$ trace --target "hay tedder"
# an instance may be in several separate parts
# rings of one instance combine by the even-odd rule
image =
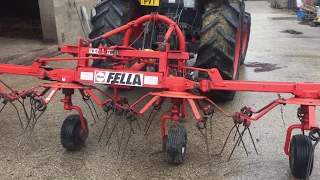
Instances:
[[[187,66],[189,60],[196,55],[186,48],[186,39],[191,38],[191,42],[196,41],[196,37],[186,36],[184,28],[180,23],[180,16],[176,19],[158,13],[153,13],[141,16],[119,27],[90,39],[80,38],[77,46],[64,45],[60,47],[60,52],[74,56],[72,57],[60,58],[38,58],[29,66],[6,64],[0,64],[0,73],[33,76],[43,80],[50,81],[23,91],[15,91],[1,80],[0,95],[4,105],[0,112],[4,109],[5,105],[12,104],[15,100],[23,105],[26,99],[30,99],[31,111],[30,115],[23,108],[28,120],[27,126],[22,125],[25,129],[34,126],[39,117],[44,113],[48,104],[58,91],[62,91],[65,97],[61,100],[65,110],[76,110],[78,114],[69,116],[65,119],[61,128],[61,142],[64,148],[71,151],[81,150],[88,136],[88,126],[81,109],[72,103],[72,98],[76,90],[80,92],[84,100],[92,99],[108,113],[113,113],[123,117],[130,123],[138,121],[138,116],[142,115],[151,108],[159,110],[164,103],[166,99],[170,99],[172,105],[170,113],[162,116],[160,120],[164,152],[169,162],[179,164],[184,163],[187,144],[187,136],[185,127],[177,123],[166,131],[166,121],[177,121],[191,114],[197,119],[196,125],[199,130],[206,129],[209,118],[213,116],[215,111],[220,111],[226,116],[232,118],[233,127],[238,135],[237,144],[243,143],[242,138],[244,132],[250,132],[251,123],[258,120],[278,105],[289,104],[295,104],[300,105],[297,114],[300,123],[292,125],[288,128],[284,149],[285,154],[289,157],[292,174],[296,177],[301,178],[309,177],[313,168],[314,149],[319,140],[320,130],[316,124],[315,107],[320,105],[320,84],[312,83],[268,82],[237,81],[237,70],[244,58],[249,36],[247,29],[249,21],[245,22],[250,16],[244,9],[244,2],[240,1],[236,9],[238,14],[236,29],[235,37],[224,33],[222,24],[216,29],[233,44],[234,48],[233,58],[222,52],[227,52],[222,45],[209,48],[216,41],[221,41],[221,38],[211,38],[206,43],[201,44],[197,53],[201,60],[201,64],[207,64],[204,68],[196,62],[196,66]],[[294,94],[292,98],[286,99],[280,98],[275,100],[261,109],[256,111],[249,107],[243,107],[238,113],[228,114],[212,101],[218,97],[228,97],[236,91],[271,92]],[[159,91],[150,92],[129,106],[127,97],[118,97],[118,88],[131,88],[129,87],[159,89]],[[48,63],[59,61],[77,61],[76,67],[72,69],[58,69],[47,67]],[[221,15],[225,12],[224,7],[230,7],[229,3],[207,8],[201,16],[205,18],[222,9]],[[154,31],[155,27],[161,28],[166,30],[161,38],[157,37],[155,43],[146,41]],[[91,84],[105,84],[114,89],[113,97]],[[232,58],[232,72],[225,71],[219,61]],[[108,43],[120,35],[123,36],[123,45],[109,45]],[[112,0],[102,1],[100,5],[106,3],[119,12],[121,11]],[[223,17],[218,17],[218,19],[203,25],[202,33]],[[97,90],[105,96],[107,100],[102,100],[93,92]],[[137,109],[137,105],[147,99],[150,99],[141,109]],[[293,129],[300,129],[302,133],[291,137]],[[111,9],[107,7],[108,10],[97,12],[92,21],[99,21],[94,18]],[[207,60],[217,59],[212,67],[208,66]],[[142,39],[142,45],[138,48],[132,45]],[[238,125],[244,125],[244,130],[240,133]],[[102,62],[107,66],[97,68]],[[187,112],[187,105],[189,105],[191,112]],[[148,42],[150,48],[144,48]],[[307,130],[309,132],[308,136],[304,134]],[[90,65],[91,60],[96,65]],[[215,93],[219,96],[209,96]],[[150,32],[149,26],[153,27]],[[221,53],[217,55],[220,48]]]

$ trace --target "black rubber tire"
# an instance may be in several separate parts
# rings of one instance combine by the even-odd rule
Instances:
[[[81,149],[83,147],[88,136],[88,131],[85,133],[83,132],[81,124],[80,117],[78,114],[74,114],[67,117],[64,121],[61,128],[61,135],[60,133],[61,142],[62,146],[68,150],[69,151],[77,151]],[[86,123],[87,125],[87,121],[85,119]]]
[[[180,164],[184,163],[185,159],[187,144],[187,135],[185,127],[179,124],[176,124],[171,126],[168,132],[167,137],[165,148],[166,158],[169,163],[176,164]]]
[[[130,21],[133,16],[135,12],[138,12],[138,1],[132,0],[103,0],[93,8],[96,13],[91,19],[92,31],[89,35],[90,39],[98,37],[109,31],[113,30],[121,26],[126,24]],[[124,33],[121,34],[117,35],[104,39],[100,41],[97,41],[92,44],[93,47],[97,47],[100,45],[105,45],[109,46],[116,45],[122,45],[122,38],[124,37]],[[92,65],[93,67],[102,68],[107,68],[107,63],[103,60],[95,60]]]
[[[236,50],[237,31],[238,27],[240,11],[236,4],[232,4],[227,0],[212,0],[205,5],[205,12],[203,16],[203,27],[201,31],[201,42],[200,46],[198,50],[198,55],[195,66],[201,68],[209,69],[210,68],[217,68],[220,72],[221,75],[224,80],[238,80],[239,76],[239,66],[242,60],[241,56],[239,57],[238,64],[239,62],[238,69],[234,70],[234,65]],[[212,91],[208,93],[204,93],[207,97],[215,101],[229,101],[233,100],[236,91]],[[236,72],[236,77],[233,76],[235,70]]]
[[[166,134],[163,139],[163,141],[162,148],[165,153],[166,151],[166,145],[168,140],[168,136]]]
[[[300,134],[292,137],[290,144],[290,152],[291,156],[289,158],[290,167],[292,175],[297,178],[302,179],[306,178],[307,176],[308,165],[309,161],[309,157],[312,147],[312,143],[309,137],[302,134]],[[313,167],[314,157],[312,157],[311,168],[309,176],[310,175],[311,175]]]

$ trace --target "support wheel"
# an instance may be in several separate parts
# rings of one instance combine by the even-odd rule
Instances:
[[[297,178],[302,179],[306,178],[307,176],[308,167],[309,161],[309,157],[312,147],[312,143],[308,136],[307,136],[300,134],[292,137],[290,145],[290,152],[291,156],[289,158],[290,167],[292,175]],[[311,176],[313,165],[313,161],[314,157],[312,157],[311,160],[311,167],[309,176],[310,174]]]
[[[185,160],[186,149],[187,137],[186,131],[184,126],[177,124],[170,127],[167,137],[163,140],[165,140],[164,142],[166,143],[164,147],[165,148],[166,158],[169,163],[178,164],[182,164]]]
[[[166,134],[163,139],[163,143],[162,148],[165,153],[166,151],[166,145],[168,140],[168,136]]]
[[[61,142],[62,146],[68,150],[69,151],[77,151],[81,149],[83,147],[88,136],[88,131],[86,132],[83,131],[81,124],[80,117],[78,114],[74,114],[67,117],[64,121],[61,128],[61,135],[60,133]],[[85,119],[86,124],[87,126],[87,122]]]

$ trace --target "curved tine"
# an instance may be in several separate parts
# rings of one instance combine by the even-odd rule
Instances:
[[[128,138],[126,142],[125,148],[123,154],[123,159],[126,152],[130,138],[131,138],[132,131],[130,129],[129,133]]]
[[[147,129],[145,134],[147,134],[149,129],[150,129],[152,123],[156,115],[158,114],[159,110],[158,111],[154,113],[153,117],[152,117]]]
[[[139,122],[138,118],[136,121],[139,129],[139,131],[141,131],[141,127],[139,123]]]
[[[15,109],[17,113],[19,120],[20,124],[23,130],[23,125],[19,111],[15,104],[9,101],[9,102]],[[1,113],[1,109],[0,111]]]
[[[153,111],[156,109],[152,109],[148,117],[148,119],[145,126],[144,131],[146,131],[148,125],[150,120],[151,120],[151,115],[152,117]]]
[[[211,140],[213,137],[213,128],[212,130],[213,126],[213,113],[210,118],[210,134]]]
[[[100,120],[100,119],[97,112],[93,102],[92,101],[91,97],[89,100],[90,101],[95,113],[98,120]]]
[[[236,148],[238,143],[239,143],[240,139],[242,139],[244,133],[247,129],[246,127],[239,136],[239,137],[233,148],[233,149],[230,155],[229,154],[228,162],[229,162]],[[245,150],[248,156],[248,154],[247,150],[244,145]]]
[[[208,159],[209,159],[210,155],[209,152],[209,148],[207,134],[206,127],[205,129],[205,133],[203,132],[202,131],[199,127],[198,129],[200,133],[201,133],[205,140],[206,147]]]
[[[25,115],[28,121],[29,117],[29,116],[25,107],[24,100],[21,102],[19,99],[18,101],[21,105],[23,109]]]
[[[225,141],[225,142],[222,149],[221,150],[219,154],[219,156],[221,156],[227,143],[230,136],[233,130],[236,126],[236,123],[231,129],[229,132],[229,133],[226,140]]]
[[[42,111],[35,119],[35,121],[33,125],[32,130],[33,130],[36,124],[40,118],[45,112],[46,111]]]
[[[257,149],[254,141],[253,138],[250,128],[248,128],[248,129],[252,142],[257,155],[259,155],[258,152],[258,150]]]
[[[0,110],[0,114],[2,112],[6,105],[5,103]]]
[[[120,152],[123,139],[124,138],[125,128],[128,122],[125,122],[122,129],[122,132],[119,145],[118,149],[118,153],[117,156],[119,156]]]
[[[236,127],[237,130],[236,130],[233,140],[234,142],[236,140],[237,134],[240,134],[239,129],[240,124],[237,124]]]
[[[114,112],[113,110],[112,112],[108,117],[108,113],[107,115],[105,123],[102,131],[99,138],[98,142],[100,142],[101,139],[103,134],[104,134],[104,132],[106,128],[107,124],[109,120],[112,116]]]
[[[110,134],[107,139],[106,146],[107,146],[110,141],[111,138],[113,133],[118,125],[118,124],[120,120],[121,119],[125,116],[121,115],[123,116],[117,120],[114,121],[116,121],[115,125],[114,125],[112,130]]]
[[[25,137],[25,133],[26,134],[31,122],[31,120],[32,122],[34,117],[33,116],[33,112],[31,112],[29,119],[27,121],[26,127],[25,127],[23,132],[22,133],[21,137],[18,144],[18,146],[19,148],[21,143],[24,139]]]
[[[96,124],[96,120],[92,110],[89,104],[86,100],[83,100],[86,104],[87,105],[92,116],[95,124]]]

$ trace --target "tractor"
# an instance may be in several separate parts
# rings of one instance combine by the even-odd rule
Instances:
[[[92,30],[89,37],[93,39],[130,22],[146,14],[157,13],[168,17],[176,22],[182,30],[186,43],[186,50],[194,55],[193,61],[190,61],[189,66],[208,69],[217,68],[222,76],[224,80],[239,80],[239,68],[244,62],[248,48],[251,24],[251,17],[249,13],[245,12],[244,8],[240,8],[239,3],[226,0],[103,0],[92,9],[92,19],[91,17]],[[137,27],[134,32],[135,38],[131,38],[131,44],[134,48],[149,51],[158,50],[159,46],[159,42],[163,42],[165,34],[169,28],[167,25],[156,22],[150,20],[141,27]],[[234,99],[235,91],[221,91],[217,90],[208,92],[198,92],[215,101],[230,101]],[[120,34],[93,43],[92,47],[105,46],[122,45],[124,34]],[[108,58],[92,62],[93,67],[109,69],[113,67],[108,65],[116,63],[115,59]],[[178,50],[179,44],[177,36],[174,34],[169,40],[171,50]],[[156,71],[154,67],[147,67],[142,70],[149,71]],[[207,74],[198,74],[197,78],[207,78]]]

